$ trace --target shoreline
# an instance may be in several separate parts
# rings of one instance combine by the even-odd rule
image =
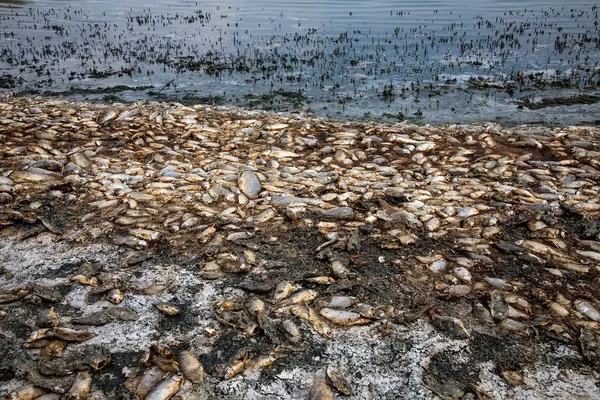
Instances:
[[[178,398],[304,398],[330,365],[348,380],[356,398],[540,398],[564,395],[598,398],[600,230],[600,128],[589,126],[556,127],[528,126],[503,127],[495,123],[437,126],[404,124],[334,123],[320,118],[209,106],[186,107],[175,103],[107,104],[18,97],[0,100],[0,257],[5,260],[0,277],[0,331],[6,358],[15,362],[0,369],[0,395],[30,383],[49,391],[68,391],[78,370],[90,371],[89,399],[130,398],[139,387],[139,377],[154,366],[170,374],[186,368],[176,357],[187,350],[201,361],[206,374],[202,385],[184,374]],[[29,334],[52,324],[89,333],[85,341],[53,336],[47,344]],[[88,351],[110,360],[96,372],[89,362],[69,365],[69,374],[59,374],[57,365]],[[328,380],[320,390],[335,391],[336,381]],[[58,320],[42,316],[53,307]],[[276,286],[285,290],[278,302]],[[228,368],[238,373],[226,379]]]

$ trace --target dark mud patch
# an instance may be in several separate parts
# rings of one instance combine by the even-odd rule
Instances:
[[[532,110],[537,110],[545,108],[562,106],[585,105],[596,104],[594,103],[600,102],[600,95],[582,94],[584,95],[580,95],[569,97],[544,98],[539,101],[534,102],[527,98],[525,100],[516,102],[521,107],[525,107]]]

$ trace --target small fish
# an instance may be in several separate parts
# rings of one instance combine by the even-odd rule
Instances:
[[[204,381],[204,370],[202,365],[198,359],[190,352],[186,351],[180,353],[178,358],[178,362],[184,377],[193,383],[198,384],[202,384]]]
[[[276,303],[280,303],[283,300],[290,296],[292,292],[296,289],[296,286],[294,285],[289,281],[283,281],[279,283],[275,289],[274,295],[274,299]]]
[[[333,366],[334,365],[329,365],[326,372],[328,377],[331,381],[333,387],[341,393],[347,396],[353,396],[353,391],[348,381],[342,372],[338,368]]]
[[[328,276],[318,276],[316,277],[306,278],[305,281],[313,283],[328,285],[335,283],[335,279],[332,278]]]
[[[167,378],[159,384],[152,390],[148,394],[145,398],[145,400],[168,400],[177,393],[180,389],[184,381],[183,375],[174,374]]]
[[[156,366],[152,366],[147,368],[139,381],[136,388],[132,391],[134,395],[138,398],[143,399],[152,389],[158,385],[158,383],[164,379],[167,374]]]
[[[261,191],[262,187],[260,181],[254,172],[246,170],[241,173],[238,179],[238,187],[248,198],[253,199],[257,197]]]
[[[114,110],[110,110],[103,116],[99,122],[101,125],[106,123],[114,119],[118,116],[118,112]]]
[[[301,332],[300,331],[294,322],[290,320],[285,320],[281,322],[281,326],[282,328],[288,336],[288,340],[292,343],[296,344],[301,342],[302,338]]]
[[[33,385],[27,385],[22,387],[11,392],[4,397],[5,400],[32,400],[38,398],[43,395],[44,395],[45,391],[43,389]]]
[[[310,389],[309,393],[308,400],[333,400],[333,392],[331,388],[327,384],[324,378],[319,377],[315,379]]]
[[[309,288],[308,290],[304,290],[296,293],[291,296],[282,302],[281,305],[284,306],[308,302],[318,297],[318,292]]]
[[[235,355],[230,361],[224,370],[224,378],[229,379],[236,375],[243,369],[246,364],[248,360],[248,351],[244,349]]]
[[[600,322],[600,313],[592,304],[585,300],[577,299],[579,300],[575,300],[573,304],[576,310],[587,317],[593,321]]]
[[[123,300],[124,299],[124,295],[122,291],[120,289],[116,288],[110,290],[107,295],[107,300],[116,305],[120,304]]]
[[[465,339],[470,337],[470,334],[465,327],[462,321],[456,318],[448,316],[442,316],[434,312],[431,317],[434,325],[439,329],[444,331],[448,333],[453,337],[460,339]]]
[[[265,354],[260,356],[253,360],[249,360],[247,368],[249,370],[261,370],[270,366],[276,362],[281,356],[276,350],[272,350]]]
[[[336,324],[341,325],[347,326],[368,324],[372,322],[372,320],[364,317],[360,314],[355,312],[340,310],[329,308],[324,308],[320,310],[319,314],[328,320]]]
[[[339,261],[338,260],[334,260],[331,264],[331,269],[335,276],[336,276],[341,279],[347,279],[349,274],[349,272],[347,268]]]
[[[181,311],[179,307],[166,303],[162,302],[164,303],[159,303],[155,304],[155,307],[161,312],[166,315],[170,316],[174,316],[178,315]]]
[[[68,328],[57,327],[55,328],[46,328],[37,330],[32,333],[26,341],[27,342],[32,342],[40,339],[49,338],[54,338],[63,340],[68,341],[80,342],[88,340],[97,335],[88,331],[80,331]]]
[[[88,371],[80,372],[76,375],[74,383],[69,390],[64,394],[63,399],[68,400],[82,400],[87,399],[91,388],[92,378]]]

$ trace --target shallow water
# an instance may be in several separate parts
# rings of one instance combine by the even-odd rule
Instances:
[[[100,1],[0,1],[0,88],[80,99],[126,100],[165,99],[188,103],[207,102],[281,111],[306,111],[338,119],[361,118],[437,123],[491,120],[506,123],[536,122],[565,124],[595,122],[599,111],[600,45],[597,4],[574,0],[566,8],[561,1],[446,1],[420,2],[315,0],[272,2],[215,2],[165,1],[150,3],[137,0],[110,4]],[[545,99],[544,107],[532,107],[528,101],[535,103]]]

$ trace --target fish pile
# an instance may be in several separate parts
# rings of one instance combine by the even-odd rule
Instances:
[[[8,393],[6,399],[96,398],[91,390],[114,364],[120,393],[136,399],[197,398],[194,389],[213,390],[215,382],[267,371],[317,342],[328,341],[341,330],[375,328],[384,341],[398,327],[425,321],[448,338],[469,343],[474,334],[536,342],[553,340],[579,350],[581,364],[597,372],[600,361],[600,129],[592,127],[555,128],[522,126],[507,129],[494,124],[431,126],[336,123],[294,115],[279,115],[208,106],[187,107],[176,103],[94,104],[30,98],[13,98],[0,103],[0,238],[22,244],[46,236],[77,249],[103,242],[117,249],[112,263],[81,259],[42,277],[2,266],[0,280],[0,331],[22,347],[12,349],[14,382],[27,384]],[[230,343],[218,355],[203,353],[195,345],[157,340],[139,345],[150,348],[134,360],[116,360],[102,326],[135,324],[146,317],[139,310],[140,299],[150,299],[152,312],[175,324],[186,322],[196,304],[181,292],[194,289],[190,279],[222,286],[209,306],[208,326],[201,331],[206,339]],[[360,383],[334,362],[325,364],[304,391],[310,399],[330,399],[335,393],[351,396]],[[159,284],[134,284],[136,277],[152,275],[151,259],[186,260],[193,267]],[[442,397],[455,398],[446,385],[433,382],[426,388]],[[73,300],[75,292],[85,294],[87,304],[107,304],[102,310]],[[518,382],[518,372],[505,370],[502,377],[509,382]],[[24,320],[10,319],[21,306]],[[55,287],[47,283],[54,273],[60,284]]]

